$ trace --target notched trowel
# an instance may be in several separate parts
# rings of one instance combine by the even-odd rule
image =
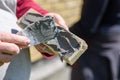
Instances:
[[[22,16],[18,22],[18,23],[23,29],[23,31],[19,32],[20,33],[18,34],[23,33],[31,40],[30,45],[36,45],[41,44],[45,46],[47,51],[50,52],[54,53],[59,55],[61,59],[65,61],[67,63],[71,65],[86,51],[87,47],[87,45],[85,41],[69,31],[66,30],[61,27],[55,25],[55,23],[53,19],[53,17],[49,16],[43,16],[36,12],[32,12],[28,11],[24,16]]]

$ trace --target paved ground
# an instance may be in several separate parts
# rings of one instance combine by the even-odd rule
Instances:
[[[70,80],[70,73],[71,69],[68,67],[65,68],[60,70],[51,75],[46,78],[42,79],[45,80]]]
[[[70,76],[71,68],[66,66],[65,63],[61,62],[59,58],[57,57],[53,59],[51,59],[45,60],[47,59],[41,60],[39,61],[33,64],[32,63],[32,68],[31,79],[29,80],[70,80]]]

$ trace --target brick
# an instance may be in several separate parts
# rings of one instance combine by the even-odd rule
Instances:
[[[45,9],[46,9],[51,12],[55,12],[59,14],[64,18],[68,25],[70,25],[77,21],[80,16],[80,13],[83,2],[82,0],[34,0]]]

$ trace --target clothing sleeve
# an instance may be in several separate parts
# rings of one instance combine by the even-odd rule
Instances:
[[[79,36],[82,38],[85,38],[91,36],[91,34],[95,33],[95,32],[97,29],[100,23],[106,8],[108,1],[109,0],[84,0],[81,13],[81,19],[73,25],[70,29],[70,31]]]
[[[36,3],[32,0],[17,0],[16,13],[17,18],[19,18],[23,15],[25,15],[23,14],[31,8],[35,9],[37,11],[43,15],[46,15],[44,14],[48,13],[48,11],[43,9],[43,8]]]

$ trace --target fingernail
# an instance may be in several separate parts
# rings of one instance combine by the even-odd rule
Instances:
[[[20,48],[17,52],[18,55],[20,52]]]
[[[27,45],[30,44],[30,40],[28,39],[26,42]]]

